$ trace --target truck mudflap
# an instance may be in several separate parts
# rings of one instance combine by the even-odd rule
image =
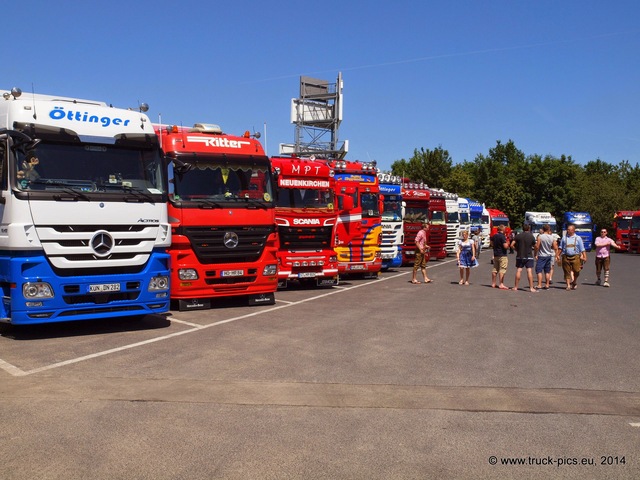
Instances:
[[[178,301],[178,311],[202,310],[211,308],[211,299],[188,299],[184,300],[182,299]]]
[[[326,287],[337,286],[339,283],[339,279],[336,275],[336,277],[317,278],[317,286],[320,287]]]
[[[261,294],[251,295],[248,299],[248,303],[250,306],[261,305],[275,305],[275,293],[263,293]]]

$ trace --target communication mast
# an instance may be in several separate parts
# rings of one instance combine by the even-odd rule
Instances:
[[[300,97],[291,100],[291,121],[295,126],[295,144],[280,144],[280,155],[313,156],[318,158],[337,159],[344,158],[348,150],[348,141],[346,140],[340,143],[338,135],[339,127],[342,120],[343,84],[341,73],[339,73],[335,83],[304,76],[300,76]]]

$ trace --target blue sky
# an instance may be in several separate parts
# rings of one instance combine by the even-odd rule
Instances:
[[[294,128],[290,121],[290,101],[298,95],[300,74],[333,81],[341,70],[344,81],[344,117],[339,137],[350,141],[349,159],[374,159],[385,169],[395,160],[412,156],[414,148],[446,148],[456,163],[487,153],[497,142],[512,139],[525,154],[571,155],[580,164],[597,158],[615,164],[623,160],[640,163],[640,1],[456,1],[369,1],[277,2],[245,0],[241,2],[165,1],[22,1],[6,9],[0,35],[4,49],[0,89],[20,88],[37,92],[101,100],[124,107],[147,101],[151,120],[188,125],[198,122],[219,123],[228,134],[267,128],[268,154],[277,155],[278,143],[293,143]]]

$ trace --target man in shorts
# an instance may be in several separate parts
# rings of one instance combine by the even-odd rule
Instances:
[[[547,290],[550,288],[551,274],[553,264],[557,251],[557,243],[554,237],[551,233],[551,228],[549,224],[544,224],[541,232],[537,239],[535,249],[535,254],[536,264],[535,269],[537,276],[537,288]],[[543,287],[542,276],[544,272],[545,278],[545,283]]]
[[[497,228],[498,230],[491,238],[491,244],[493,247],[493,253],[492,286],[494,289],[499,282],[499,289],[508,290],[510,288],[504,285],[504,278],[507,270],[508,262],[507,251],[508,253],[509,243],[504,233],[505,226],[500,224]]]
[[[517,292],[522,270],[524,267],[527,272],[527,276],[529,284],[529,291],[533,293],[537,292],[534,286],[533,278],[534,256],[533,250],[536,244],[536,239],[530,231],[530,224],[523,224],[523,232],[519,233],[514,239],[511,245],[516,251],[516,272],[513,290]]]
[[[562,239],[556,255],[556,259],[562,266],[564,274],[564,278],[566,283],[566,290],[576,290],[577,286],[577,280],[581,272],[583,263],[587,261],[587,256],[582,239],[575,232],[575,225],[569,225],[566,230],[566,234]]]
[[[427,244],[429,225],[429,221],[424,221],[422,225],[422,229],[418,232],[415,238],[415,244],[416,246],[415,259],[411,284],[420,284],[421,282],[416,278],[418,269],[420,269],[424,279],[424,283],[430,283],[433,281],[428,278],[426,269],[427,257],[427,253],[430,248]]]

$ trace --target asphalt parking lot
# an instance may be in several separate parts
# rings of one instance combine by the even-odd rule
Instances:
[[[558,271],[551,289],[534,293],[491,289],[488,257],[485,253],[468,286],[457,285],[458,271],[452,259],[429,263],[432,284],[411,285],[409,267],[386,272],[377,280],[348,279],[332,289],[293,289],[277,293],[275,306],[247,307],[233,300],[208,311],[174,312],[166,316],[0,329],[0,442],[0,478],[15,479],[127,479],[438,478],[640,478],[640,318],[636,306],[640,256],[613,255],[611,288],[597,287],[591,257],[575,291],[565,291]],[[513,286],[513,255],[506,283]]]

